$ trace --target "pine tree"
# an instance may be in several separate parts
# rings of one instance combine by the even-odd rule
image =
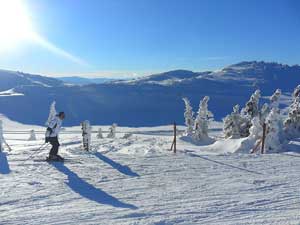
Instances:
[[[194,138],[197,140],[204,140],[208,138],[208,127],[210,119],[213,118],[213,114],[208,110],[208,106],[209,96],[206,96],[200,101],[198,113],[195,122],[195,131]]]
[[[248,101],[243,109],[242,108],[241,114],[248,118],[250,120],[251,120],[255,117],[258,116],[259,112],[259,100],[261,96],[260,90],[256,90],[251,96],[249,101]]]
[[[233,112],[229,115],[226,116],[223,121],[224,125],[223,130],[225,137],[226,138],[239,138],[240,136],[240,124],[241,118],[239,110],[239,105],[235,105],[233,108]]]
[[[281,90],[279,89],[278,88],[270,98],[271,104],[271,110],[267,117],[265,122],[267,126],[267,133],[265,143],[265,150],[271,152],[276,152],[279,150],[280,146],[280,137],[282,126],[282,122],[280,117],[279,102],[281,95]]]
[[[241,128],[242,129],[240,132],[242,137],[246,137],[250,135],[249,130],[252,125],[251,122],[253,118],[259,115],[259,100],[261,96],[260,91],[261,90],[256,90],[251,96],[248,102],[246,103],[245,107],[241,110],[241,114],[243,118],[243,125],[242,123]]]
[[[279,138],[280,132],[280,115],[278,110],[275,106],[275,108],[272,108],[271,111],[266,119],[267,129],[267,133],[265,141],[265,151],[268,152],[276,152],[279,150],[280,146],[280,136]]]
[[[253,118],[251,122],[252,125],[249,130],[249,140],[254,142],[254,147],[255,148],[251,149],[250,153],[253,153],[257,151],[259,146],[261,146],[262,142],[263,131],[263,127],[261,123],[260,118],[257,116]]]
[[[267,117],[270,112],[270,108],[268,104],[266,102],[262,107],[259,114],[260,123],[262,124],[265,123]]]
[[[278,110],[279,106],[279,102],[281,95],[281,90],[279,89],[278,88],[270,98],[271,104],[271,108],[277,108]]]
[[[256,140],[260,140],[262,138],[263,132],[263,127],[260,120],[258,116],[257,116],[253,118],[251,122],[252,125],[250,129],[249,130],[249,138]]]
[[[47,126],[49,126],[49,123],[54,119],[57,114],[56,107],[55,109],[56,103],[57,102],[53,101],[50,107],[50,111],[49,114],[48,119],[45,124]]]
[[[287,118],[284,122],[284,129],[287,136],[289,138],[299,137],[300,135],[300,85],[298,85],[295,89],[292,95],[292,103],[289,107],[288,117]]]
[[[186,131],[186,135],[188,136],[192,136],[193,134],[194,119],[193,116],[194,115],[190,102],[187,98],[183,98],[183,100],[185,104],[185,110],[184,114],[185,120],[185,125],[187,126]]]
[[[236,138],[245,137],[249,136],[249,128],[248,119],[242,116],[239,109],[239,105],[235,105],[233,108],[233,112],[229,115],[228,115],[223,119],[224,125],[223,130],[225,137],[226,138]]]

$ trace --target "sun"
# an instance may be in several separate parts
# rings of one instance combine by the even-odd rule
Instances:
[[[33,43],[42,47],[52,53],[62,57],[77,64],[84,66],[90,66],[89,64],[80,58],[61,48],[52,43],[38,33],[34,28],[31,20],[31,16],[25,4],[27,0],[0,0],[0,56],[4,56],[13,52],[20,47],[26,43]]]
[[[32,39],[34,37],[34,33],[32,23],[30,19],[30,15],[27,9],[25,4],[25,0],[0,0],[0,53],[4,51],[10,50],[17,47],[23,41]]]

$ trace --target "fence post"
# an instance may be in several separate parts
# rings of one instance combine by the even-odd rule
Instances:
[[[177,148],[176,143],[177,129],[176,122],[174,122],[174,126],[173,130],[174,136],[173,141],[171,146],[171,150],[172,152],[172,149],[175,154],[177,150],[176,148],[176,146]]]
[[[177,148],[176,144],[178,143],[176,143],[177,139],[176,141],[177,133],[177,129],[176,122],[174,122],[174,153],[176,153],[177,149],[175,148]]]
[[[84,150],[88,151],[90,150],[91,134],[91,129],[90,122],[87,120],[86,120],[81,123],[82,129],[83,145]]]
[[[263,125],[263,132],[262,141],[261,150],[261,154],[264,154],[265,152],[264,147],[265,149],[265,143],[266,133],[266,129],[267,127],[265,122]]]

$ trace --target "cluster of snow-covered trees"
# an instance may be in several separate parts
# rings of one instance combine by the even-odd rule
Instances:
[[[208,109],[208,104],[209,98],[210,97],[206,96],[200,101],[199,107],[196,118],[194,118],[194,113],[191,105],[189,100],[187,98],[183,98],[183,100],[185,104],[185,110],[184,115],[185,119],[185,123],[187,127],[186,132],[186,136],[192,137],[194,140],[199,141],[205,140],[209,139],[208,133],[209,123],[213,119],[213,115]]]
[[[265,152],[276,152],[280,150],[281,145],[283,142],[292,138],[300,136],[300,84],[295,89],[292,95],[292,102],[288,109],[288,114],[286,118],[282,114],[279,107],[280,99],[282,93],[280,89],[277,89],[269,99],[269,103],[264,103],[261,107],[260,102],[261,94],[260,90],[256,90],[241,110],[239,105],[235,105],[232,112],[223,119],[223,130],[225,138],[243,138],[247,137],[254,142],[256,146],[261,145],[263,136],[263,128],[265,125]],[[188,99],[184,97],[185,107],[184,115],[185,119],[185,123],[187,127],[186,131],[186,135],[192,137],[196,140],[202,140],[208,137],[208,124],[213,115],[208,109],[208,104],[209,97],[205,96],[200,102],[198,113],[195,119],[194,117],[194,113]]]
[[[244,108],[240,111],[240,107],[241,106],[237,105],[233,107],[233,112],[229,115],[226,116],[223,121],[224,122],[224,126],[223,130],[224,132],[225,138],[236,138],[245,137],[249,136],[249,132],[251,125],[251,120],[256,117],[259,116],[259,100],[261,96],[260,91],[256,90],[251,96],[249,100],[246,104]]]
[[[280,113],[279,105],[279,101],[281,96],[281,90],[278,88],[270,98],[270,104],[265,103],[261,108],[259,102],[261,95],[259,90],[255,91],[250,98],[250,99],[240,113],[238,105],[234,107],[233,113],[232,113],[224,118],[224,132],[225,138],[235,138],[248,137],[254,140],[256,144],[262,144],[263,129],[264,123],[266,128],[265,146],[265,150],[271,152],[275,152],[279,150],[282,136],[283,132],[283,125]]]

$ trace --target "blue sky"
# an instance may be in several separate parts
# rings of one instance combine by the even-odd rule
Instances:
[[[298,64],[300,60],[300,1],[294,0],[130,0],[24,0],[31,18],[35,31],[51,44],[80,60],[76,61],[48,49],[34,42],[25,42],[17,48],[0,55],[0,68],[45,74],[55,76],[61,75],[104,76],[119,77],[140,75],[176,69],[187,69],[196,71],[211,70],[217,69],[230,64],[245,60],[257,60],[274,61],[290,64]]]

